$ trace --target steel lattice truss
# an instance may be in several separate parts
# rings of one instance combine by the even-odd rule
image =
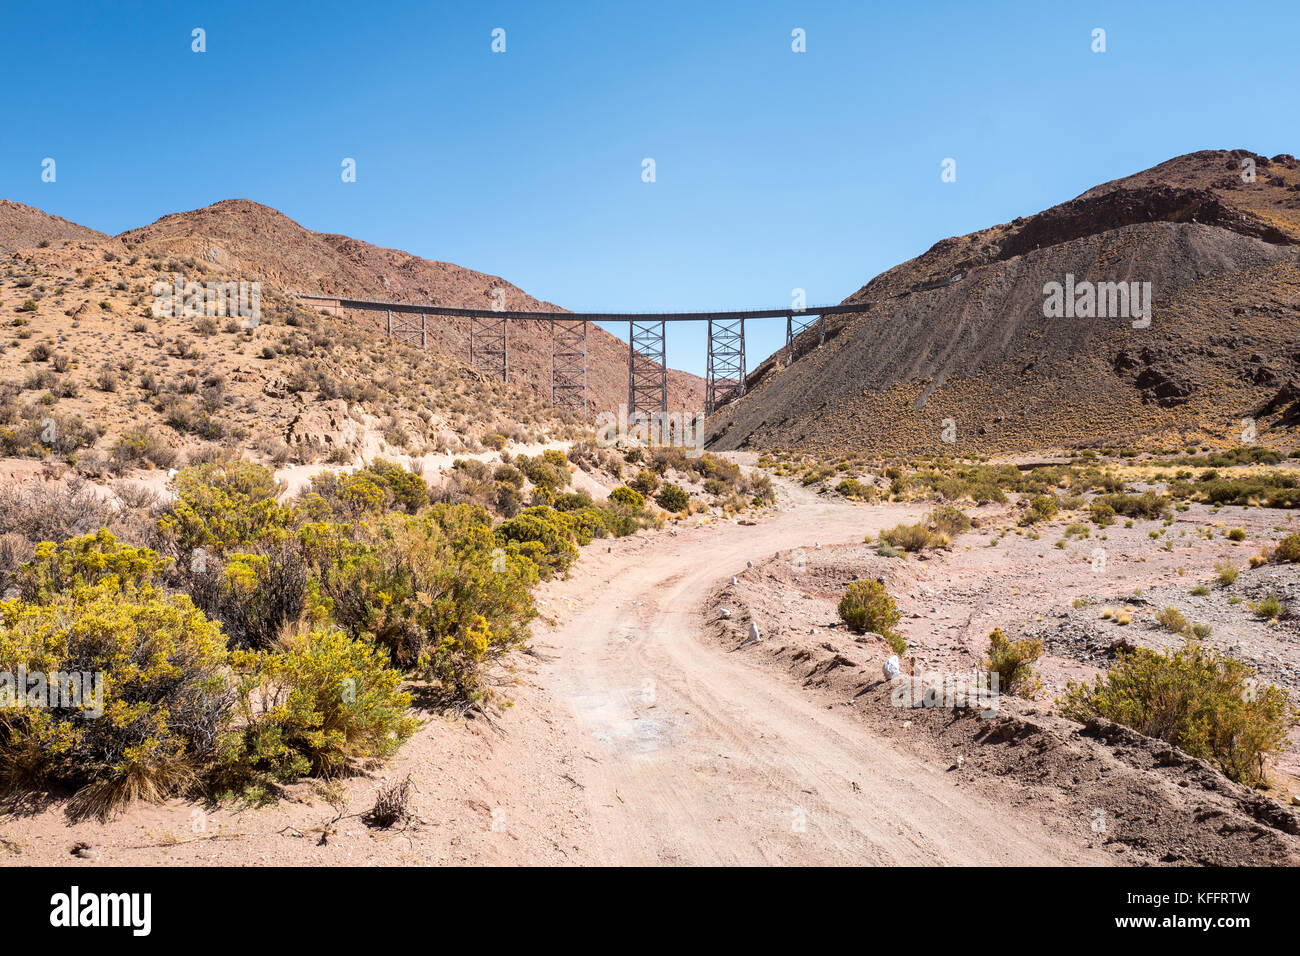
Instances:
[[[386,334],[412,344],[428,346],[429,315],[435,318],[434,332],[452,318],[470,320],[470,365],[498,381],[508,380],[507,329],[509,321],[549,322],[552,330],[552,401],[557,407],[587,410],[586,333],[589,322],[629,322],[628,413],[656,417],[667,413],[667,380],[665,334],[666,322],[709,321],[706,414],[745,394],[744,320],[785,317],[787,321],[784,363],[788,366],[801,353],[822,347],[826,340],[825,316],[867,313],[881,299],[792,310],[788,307],[751,310],[663,313],[564,313],[561,319],[552,312],[466,308],[427,303],[408,303],[297,293],[298,297],[336,315],[355,309],[377,317],[386,312]],[[960,273],[896,295],[949,286],[966,278]]]
[[[639,412],[651,415],[667,413],[667,372],[665,362],[665,321],[630,321],[628,408],[629,419]]]
[[[796,340],[806,332],[815,328],[817,339],[815,348],[821,348],[825,342],[825,318],[822,314],[811,315],[807,313],[792,313],[787,315],[787,327],[785,365],[788,367],[794,360],[794,345]]]
[[[414,314],[396,313],[390,310],[387,316],[387,334],[392,337],[411,345],[417,345],[421,348],[427,348],[426,316],[422,313]]]
[[[744,319],[729,320],[710,320],[708,324],[708,347],[705,414],[710,415],[722,405],[745,394],[745,362]]]
[[[557,407],[587,414],[587,321],[551,320],[552,351],[552,403]]]
[[[508,370],[507,355],[507,320],[503,317],[470,316],[470,365],[486,374],[489,378],[507,381]]]

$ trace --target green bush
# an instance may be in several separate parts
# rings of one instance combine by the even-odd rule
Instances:
[[[327,526],[309,548],[319,566],[318,577],[309,582],[310,613],[316,620],[335,622],[353,637],[366,639],[385,649],[396,666],[423,673],[440,683],[449,700],[480,700],[486,692],[482,682],[486,665],[526,638],[525,625],[536,613],[529,589],[538,579],[538,566],[526,549],[539,546],[534,542],[501,541],[491,531],[485,511],[466,505],[436,505],[427,513],[415,518],[394,516],[353,534]]]
[[[1144,518],[1153,520],[1170,517],[1171,505],[1169,497],[1149,490],[1140,495],[1112,494],[1104,495],[1094,499],[1092,507],[1103,505],[1111,509],[1112,513],[1132,518]]]
[[[1220,585],[1226,587],[1232,585],[1237,579],[1239,575],[1239,570],[1226,560],[1216,563],[1215,568],[1217,575],[1217,579]]]
[[[1285,691],[1271,686],[1257,688],[1254,670],[1234,659],[1208,650],[1193,640],[1181,648],[1163,654],[1143,648],[1121,655],[1114,666],[1090,685],[1070,682],[1060,703],[1065,714],[1084,723],[1098,716],[1174,744],[1191,755],[1212,761],[1231,779],[1252,786],[1261,783],[1263,756],[1282,747],[1296,718]]]
[[[863,580],[850,583],[838,606],[838,614],[854,633],[876,632],[889,639],[892,646],[897,639],[901,645],[901,639],[892,631],[902,617],[892,597],[888,594],[883,584],[873,580]],[[905,645],[894,647],[899,654],[904,653]]]
[[[912,552],[918,552],[931,545],[933,540],[930,528],[923,522],[910,525],[901,524],[881,532],[879,537],[881,541],[903,551]]]
[[[46,541],[36,545],[34,558],[19,569],[18,582],[21,597],[27,601],[47,602],[57,593],[111,578],[114,587],[132,585],[136,587],[160,581],[172,562],[149,549],[120,544],[110,531],[102,529],[94,534],[68,539],[58,544]]]
[[[989,646],[984,667],[998,674],[1000,691],[1031,698],[1041,691],[1042,686],[1032,667],[1033,662],[1040,658],[1043,652],[1043,643],[1037,638],[1011,642],[1000,628],[996,628],[989,634]]]
[[[642,469],[629,484],[630,488],[642,496],[652,496],[661,483],[659,477],[653,471]]]
[[[228,700],[225,642],[218,624],[208,621],[186,596],[168,596],[151,586],[106,575],[97,584],[77,586],[36,603],[14,600],[0,602],[0,671],[14,673],[20,666],[29,673],[74,672],[103,675],[97,703],[89,709],[85,695],[78,706],[0,708],[0,776],[7,786],[66,786],[74,791],[68,810],[74,815],[108,816],[116,808],[137,799],[160,801],[192,784],[198,767],[210,754],[223,722]],[[85,710],[103,707],[100,719],[86,719]]]
[[[1300,533],[1293,533],[1281,539],[1271,555],[1271,560],[1278,562],[1300,562]]]
[[[857,478],[847,477],[836,485],[835,490],[844,497],[867,501],[875,500],[876,490],[873,486],[860,482]]]
[[[562,453],[556,452],[552,455],[549,451],[538,457],[520,455],[515,460],[515,464],[535,486],[553,494],[570,483],[571,477],[567,460]]]
[[[1028,509],[1018,522],[1022,525],[1030,525],[1042,521],[1048,520],[1055,516],[1060,510],[1060,503],[1055,496],[1048,494],[1033,497],[1029,502]]]
[[[559,512],[572,512],[582,509],[592,507],[594,503],[590,494],[584,491],[574,491],[557,495],[553,506]]]
[[[301,518],[296,510],[275,500],[279,490],[271,469],[243,461],[205,464],[183,469],[174,477],[172,483],[176,496],[169,509],[158,521],[158,533],[179,555],[187,556],[200,547],[218,553],[257,543],[284,541]]]
[[[231,658],[239,678],[236,690],[237,723],[224,736],[210,776],[213,787],[238,790],[263,781],[286,782],[307,774],[329,777],[351,772],[360,760],[390,757],[417,729],[417,721],[407,713],[412,697],[400,689],[401,675],[389,665],[381,649],[331,628],[319,628],[294,638],[282,653],[235,652]]]
[[[1180,611],[1173,607],[1166,607],[1156,614],[1156,620],[1163,628],[1173,633],[1185,636],[1192,636],[1192,628],[1190,623]]]
[[[543,577],[549,578],[554,572],[565,572],[578,556],[571,525],[562,514],[547,506],[537,506],[525,510],[514,518],[503,522],[496,528],[496,534],[502,543],[514,542],[520,545],[521,553],[535,561]]]
[[[957,507],[944,505],[933,509],[928,519],[929,526],[936,532],[950,537],[955,537],[970,530],[972,526],[971,518]]]
[[[679,513],[684,511],[689,507],[690,496],[685,490],[673,483],[665,482],[659,490],[655,498],[659,506],[672,513]]]
[[[645,505],[645,499],[641,492],[627,486],[619,486],[610,492],[609,498],[635,510],[642,510]]]

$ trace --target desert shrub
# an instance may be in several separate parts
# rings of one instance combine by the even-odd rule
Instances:
[[[888,638],[899,621],[901,616],[892,597],[888,594],[883,584],[872,579],[852,582],[847,588],[838,605],[838,615],[855,633],[876,632]]]
[[[1229,562],[1225,561],[1219,561],[1215,566],[1218,583],[1222,586],[1226,587],[1232,585],[1237,579],[1240,571]]]
[[[1116,514],[1132,518],[1144,518],[1153,520],[1168,517],[1171,513],[1171,505],[1169,497],[1149,490],[1139,495],[1111,494],[1100,496],[1094,500],[1093,505],[1101,504],[1107,506]]]
[[[428,487],[421,476],[383,459],[376,459],[372,464],[348,473],[324,472],[313,478],[308,494],[303,496],[304,504],[315,514],[319,514],[319,502],[307,500],[311,494],[318,496],[334,517],[350,520],[355,520],[363,515],[398,510],[413,514],[429,502]]]
[[[570,512],[592,507],[594,503],[590,494],[584,491],[575,491],[556,495],[554,507],[557,511]]]
[[[1156,613],[1156,620],[1163,628],[1173,633],[1185,636],[1192,636],[1192,627],[1186,618],[1177,608],[1167,607]]]
[[[1271,560],[1275,562],[1300,562],[1300,533],[1293,533],[1281,539],[1271,554]]]
[[[853,477],[842,479],[836,486],[834,490],[845,497],[868,501],[873,500],[876,496],[876,489],[872,486],[864,483]]]
[[[642,510],[645,505],[645,499],[641,492],[627,486],[619,486],[611,491],[609,496],[610,500],[618,502],[634,510]]]
[[[1277,594],[1270,593],[1258,602],[1253,602],[1249,605],[1253,613],[1262,620],[1278,620],[1285,616],[1287,609]]]
[[[515,459],[515,464],[536,487],[553,493],[568,485],[571,478],[566,458],[561,453],[548,451],[537,457],[521,455]]]
[[[278,486],[270,469],[249,462],[232,461],[206,464],[182,469],[171,481],[176,497],[158,523],[159,536],[179,553],[187,555],[199,547],[219,553],[257,543],[283,541],[300,520],[296,509],[277,502]]]
[[[358,473],[369,477],[386,492],[386,508],[394,508],[413,514],[429,502],[428,487],[422,476],[394,463],[381,459],[377,459]]]
[[[60,784],[76,791],[68,808],[75,815],[108,815],[115,807],[135,799],[160,800],[189,785],[199,764],[212,752],[229,703],[224,669],[226,650],[221,631],[183,596],[168,596],[148,585],[137,587],[108,579],[59,594],[42,604],[15,600],[0,602],[0,669],[13,673],[20,665],[30,673],[75,672],[104,675],[89,709],[102,709],[102,719],[86,719],[87,699],[74,706],[0,708],[0,775],[9,786]]]
[[[1108,504],[1102,501],[1094,500],[1089,507],[1091,519],[1098,527],[1106,527],[1113,524],[1116,512],[1114,508]]]
[[[686,510],[690,503],[690,494],[677,485],[666,481],[660,488],[655,497],[656,502],[667,511],[674,513],[679,513]]]
[[[931,545],[932,539],[931,531],[927,524],[922,522],[910,525],[901,524],[881,532],[879,537],[881,541],[903,551],[912,552],[920,551]]]
[[[533,560],[538,566],[543,577],[549,578],[553,573],[566,571],[578,555],[578,550],[573,541],[573,530],[564,515],[547,506],[536,506],[525,510],[514,518],[502,522],[496,529],[496,534],[502,543],[515,542],[521,546],[521,553]]]
[[[1029,502],[1029,507],[1020,520],[1020,525],[1030,525],[1042,521],[1048,520],[1055,516],[1060,510],[1060,503],[1055,496],[1049,494],[1034,496]]]
[[[951,506],[937,506],[928,517],[929,526],[937,533],[946,535],[951,538],[970,530],[972,525],[971,520],[961,509]]]
[[[95,492],[84,479],[77,478],[65,488],[43,484],[24,487],[0,486],[0,532],[17,534],[34,543],[42,541],[57,541],[91,532],[108,524],[116,517],[117,509],[111,502]]]
[[[643,469],[627,484],[629,488],[646,497],[653,495],[660,485],[660,477],[652,471]]]
[[[385,649],[396,666],[421,672],[440,682],[448,697],[464,701],[484,697],[483,677],[486,665],[526,638],[525,625],[536,613],[529,589],[539,578],[538,566],[527,551],[543,548],[537,543],[501,542],[492,532],[487,513],[470,505],[436,505],[418,517],[391,516],[360,532],[337,526],[306,526],[307,550],[318,566],[318,577],[309,583],[310,613],[322,620],[333,620],[353,637],[365,638]]]
[[[153,429],[142,425],[127,430],[120,434],[114,444],[111,453],[114,463],[120,467],[150,462],[160,467],[169,468],[176,462],[177,454],[170,444]]]
[[[1143,648],[1121,655],[1116,664],[1089,685],[1070,682],[1060,703],[1065,714],[1084,723],[1098,717],[1128,726],[1148,736],[1160,738],[1194,756],[1212,761],[1231,779],[1251,786],[1261,783],[1263,756],[1281,747],[1296,718],[1285,691],[1272,686],[1257,688],[1254,671],[1242,662],[1206,649],[1196,641],[1188,641],[1183,647],[1163,654]]]
[[[506,483],[517,489],[522,489],[525,482],[525,475],[519,469],[512,465],[506,464],[502,464],[497,467],[493,473],[493,477],[496,481]]]
[[[491,468],[487,463],[474,459],[454,459],[453,464],[453,469],[464,473],[477,480],[487,480],[491,475]]]
[[[523,509],[523,502],[519,489],[515,484],[499,480],[495,484],[490,500],[495,512],[505,518],[513,518]]]
[[[1000,689],[1005,692],[1031,698],[1041,691],[1042,686],[1032,667],[1033,662],[1042,656],[1044,646],[1039,638],[1011,642],[999,627],[989,634],[989,646],[984,666],[990,671],[998,674]]]
[[[270,648],[285,628],[298,620],[305,606],[308,567],[296,540],[266,547],[261,553],[231,553],[223,559],[214,556],[189,569],[187,588],[196,605],[209,617],[220,621],[232,648],[260,650]]]
[[[21,567],[18,576],[20,595],[23,600],[41,602],[52,600],[57,593],[112,579],[109,587],[140,586],[156,583],[162,578],[171,562],[149,549],[121,544],[111,532],[102,528],[97,533],[56,543],[47,541],[37,545],[33,559]]]
[[[391,667],[381,649],[331,628],[318,628],[293,638],[283,652],[234,652],[232,662],[238,675],[236,711],[240,719],[225,736],[210,775],[214,787],[236,789],[264,780],[287,781],[309,773],[329,777],[349,772],[362,759],[390,757],[418,726],[408,712],[411,696],[400,690],[401,675]]]

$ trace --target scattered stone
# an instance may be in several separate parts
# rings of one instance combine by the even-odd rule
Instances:
[[[890,681],[897,677],[901,674],[901,666],[897,655],[891,655],[884,663],[882,669],[885,680]]]

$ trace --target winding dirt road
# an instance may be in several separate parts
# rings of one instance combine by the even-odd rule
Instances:
[[[752,561],[791,548],[861,541],[864,534],[903,518],[897,510],[861,509],[795,489],[779,514],[751,526],[720,523],[659,537],[652,545],[584,560],[571,578],[551,588],[550,600],[566,606],[553,629],[538,633],[551,658],[534,675],[556,704],[571,711],[586,753],[582,777],[595,859],[614,864],[1045,864],[1110,862],[1069,834],[1052,830],[1032,810],[992,804],[954,781],[941,764],[917,756],[872,733],[852,712],[818,703],[792,682],[780,680],[712,644],[700,633],[699,608],[711,588]]]

